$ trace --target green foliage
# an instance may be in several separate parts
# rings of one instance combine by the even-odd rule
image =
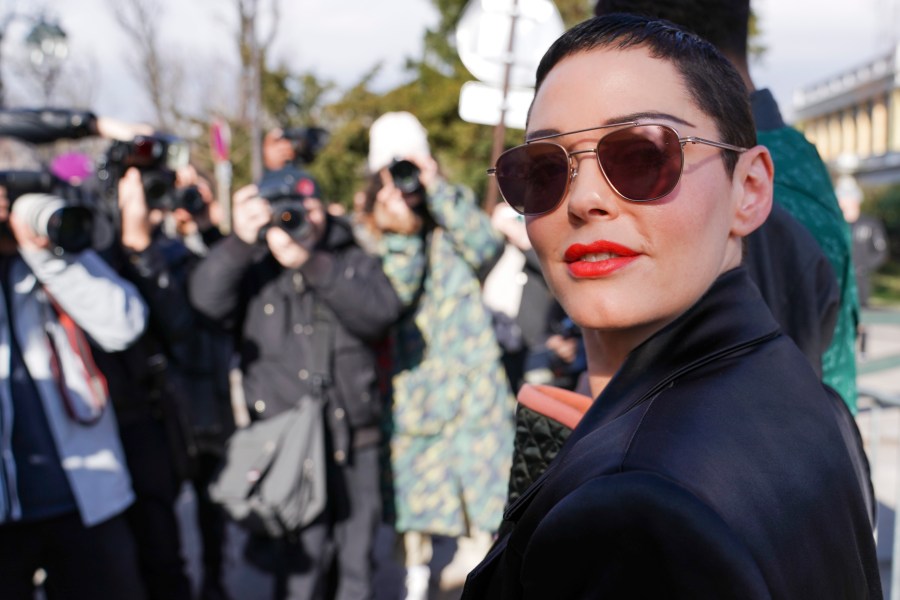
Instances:
[[[472,187],[478,193],[484,193],[487,181],[485,169],[489,166],[494,128],[463,122],[458,115],[458,100],[462,84],[472,78],[460,61],[451,41],[458,21],[466,4],[466,0],[434,0],[442,17],[435,27],[425,33],[425,51],[419,60],[408,59],[409,82],[381,95],[369,91],[368,83],[378,72],[377,68],[364,76],[361,81],[341,95],[339,99],[322,107],[318,124],[330,130],[331,137],[327,146],[310,168],[331,200],[350,208],[354,193],[365,185],[369,127],[376,118],[385,112],[402,110],[414,113],[429,133],[431,150],[449,179]],[[522,131],[505,131],[506,146],[521,142]]]
[[[900,186],[895,185],[880,188],[867,192],[864,202],[861,208],[863,212],[876,216],[883,221],[889,241],[889,252],[892,259],[900,261]]]
[[[566,28],[570,27],[593,16],[594,12],[594,2],[590,0],[555,0],[555,4],[562,18],[564,24]]]
[[[877,306],[893,306],[900,305],[900,261],[888,261],[879,271],[873,274],[872,281],[873,286],[872,291],[871,304]]]
[[[369,127],[376,118],[385,112],[402,110],[414,113],[427,130],[432,151],[448,178],[471,187],[483,196],[488,180],[485,170],[490,162],[495,128],[463,122],[457,113],[461,85],[473,78],[461,63],[453,43],[454,31],[468,0],[431,0],[441,16],[439,22],[424,34],[424,51],[422,57],[407,59],[408,82],[380,95],[370,90],[370,84],[381,68],[374,68],[349,89],[339,92],[331,82],[321,80],[311,73],[294,74],[284,65],[262,72],[264,130],[276,125],[314,125],[326,128],[330,134],[329,142],[308,169],[319,181],[327,200],[351,207],[354,193],[365,186]],[[231,121],[232,134],[233,188],[250,182],[250,144],[260,142],[251,140],[246,125]],[[567,28],[593,15],[593,2],[589,0],[557,0],[556,4]],[[504,147],[521,143],[523,131],[505,130]],[[197,146],[204,149],[196,156],[209,160],[207,125],[203,124],[204,141]],[[211,169],[211,162],[200,167]]]
[[[768,48],[762,43],[761,38],[763,32],[760,24],[760,20],[755,11],[751,9],[748,28],[748,42],[747,55],[752,61],[762,62]]]

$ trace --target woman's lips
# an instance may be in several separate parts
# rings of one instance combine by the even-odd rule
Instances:
[[[622,245],[603,240],[587,244],[573,244],[566,251],[564,257],[571,275],[577,278],[595,278],[608,276],[631,263],[639,257],[639,253]]]

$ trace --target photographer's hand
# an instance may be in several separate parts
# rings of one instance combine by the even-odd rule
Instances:
[[[324,234],[327,219],[322,201],[315,198],[306,198],[303,202],[306,213],[306,218],[310,226],[309,232],[301,239],[296,239],[283,229],[276,227],[270,228],[266,233],[266,241],[273,256],[283,267],[290,269],[296,269],[304,265],[309,259],[315,246]]]
[[[121,218],[121,242],[123,247],[134,252],[143,252],[150,245],[152,237],[152,228],[149,217],[149,212],[146,202],[143,184],[140,173],[137,168],[131,167],[125,173],[118,183],[118,200]]]
[[[268,202],[258,196],[258,189],[256,185],[251,184],[238,189],[233,196],[233,230],[235,235],[247,244],[254,244],[259,240],[259,231],[271,221],[271,210]]]
[[[387,180],[382,188],[377,192],[373,209],[373,220],[376,227],[382,231],[410,235],[414,234],[421,228],[422,220],[410,207],[405,200],[401,191],[392,184],[387,176],[382,178]]]
[[[578,339],[571,337],[566,337],[556,334],[549,336],[546,342],[546,347],[557,355],[561,360],[567,364],[571,364],[576,358],[578,347]]]
[[[440,174],[438,164],[432,155],[415,155],[408,158],[420,169],[420,174],[419,178],[423,187],[427,190],[432,190],[440,179]]]
[[[491,222],[495,230],[502,234],[510,243],[523,252],[533,248],[527,234],[524,218],[513,210],[507,203],[498,203],[495,208],[491,216]]]
[[[46,237],[40,236],[36,233],[14,213],[9,213],[9,225],[17,244],[18,248],[22,250],[42,250],[50,248],[50,240]]]

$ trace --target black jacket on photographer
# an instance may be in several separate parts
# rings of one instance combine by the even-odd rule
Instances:
[[[174,406],[185,401],[181,390],[173,379],[172,357],[178,355],[180,346],[186,344],[194,332],[194,316],[186,293],[186,272],[177,272],[185,267],[172,260],[179,255],[177,246],[181,243],[158,235],[144,252],[125,251],[116,245],[100,253],[117,271],[136,286],[150,309],[150,324],[142,337],[131,347],[122,352],[106,355],[102,353],[96,357],[101,370],[106,374],[111,394],[121,424],[126,424],[146,418],[169,422],[170,435],[180,432],[180,425],[183,417],[175,413]],[[175,459],[180,471],[185,468],[184,457],[176,454]]]
[[[376,356],[372,343],[380,339],[400,314],[400,303],[378,260],[358,246],[346,220],[328,215],[326,230],[307,262],[298,269],[285,269],[274,259],[264,244],[250,245],[232,235],[214,245],[193,272],[189,283],[190,299],[198,311],[239,333],[239,349],[245,397],[252,418],[270,417],[289,409],[306,393],[313,393],[310,366],[317,305],[330,313],[334,322],[333,356],[330,360],[332,381],[326,415],[335,463],[346,463],[352,448],[377,444],[382,407],[377,387]]]

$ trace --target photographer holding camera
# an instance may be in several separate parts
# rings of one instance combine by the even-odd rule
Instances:
[[[59,246],[37,230],[35,216],[54,212],[51,207],[62,202],[60,197],[31,193],[8,199],[6,187],[0,187],[0,353],[6,359],[0,366],[0,420],[3,424],[3,459],[0,463],[0,596],[13,600],[33,599],[35,571],[42,567],[48,576],[44,585],[50,597],[67,599],[144,598],[138,570],[136,544],[124,514],[135,498],[104,376],[98,370],[87,342],[112,353],[131,345],[146,327],[147,307],[135,287],[115,273],[93,250],[59,251]]]
[[[372,177],[368,205],[385,271],[405,305],[404,316],[395,329],[393,341],[393,399],[390,450],[396,507],[396,529],[404,539],[407,599],[425,598],[430,584],[433,534],[457,539],[457,557],[439,574],[442,589],[461,587],[468,570],[482,558],[490,546],[492,533],[501,521],[513,441],[513,396],[501,363],[501,353],[488,312],[482,300],[479,274],[498,257],[504,244],[470,189],[450,183],[442,176],[430,151],[425,129],[411,113],[394,112],[380,116],[370,128],[368,167]]]
[[[194,315],[186,297],[184,266],[172,258],[178,255],[177,243],[158,235],[153,210],[179,202],[180,195],[175,188],[174,164],[185,162],[187,145],[173,136],[158,135],[148,126],[99,117],[88,111],[60,109],[14,109],[0,112],[0,134],[14,136],[32,144],[99,135],[111,141],[94,178],[65,189],[85,198],[91,213],[90,226],[77,218],[76,206],[27,211],[36,227],[47,232],[54,254],[63,257],[91,242],[107,265],[136,288],[149,310],[148,325],[142,334],[125,347],[109,348],[90,339],[93,361],[102,377],[113,407],[135,498],[124,515],[137,543],[139,573],[135,576],[149,599],[188,600],[192,595],[181,552],[179,524],[174,509],[182,480],[191,473],[194,449],[185,417],[186,395],[178,377],[178,358],[188,354],[183,348],[194,336]],[[23,175],[7,176],[7,183],[24,185]],[[102,594],[98,597],[127,597],[131,595]]]
[[[137,344],[123,353],[100,355],[98,362],[109,374],[114,401],[118,401],[120,429],[138,500],[128,514],[138,540],[142,572],[150,599],[187,600],[192,594],[182,554],[179,523],[175,508],[183,481],[207,479],[216,459],[209,454],[221,448],[230,416],[227,375],[231,342],[192,308],[187,297],[187,275],[204,249],[187,247],[187,233],[200,234],[200,223],[187,223],[186,216],[205,214],[207,206],[201,195],[197,180],[184,180],[189,158],[188,145],[180,138],[156,133],[112,143],[100,164],[98,176],[105,204],[115,225],[117,240],[106,249],[105,258],[138,287],[150,306],[150,328]],[[198,519],[203,541],[201,597],[205,600],[226,598],[220,575],[225,526],[220,513],[198,496]],[[174,222],[174,232],[165,226]]]
[[[318,127],[302,127],[273,128],[266,133],[263,139],[262,146],[263,166],[267,172],[273,172],[292,167],[298,169],[312,162],[330,137],[325,129]]]
[[[317,182],[297,169],[285,169],[256,185],[249,185],[234,193],[234,233],[213,246],[191,275],[189,286],[192,302],[198,310],[237,334],[244,393],[252,420],[273,418],[324,392],[324,408],[328,498],[324,512],[291,540],[251,536],[246,550],[251,561],[275,575],[275,597],[280,600],[317,597],[325,589],[325,597],[368,598],[372,596],[372,547],[380,513],[379,447],[382,407],[377,387],[376,356],[372,346],[399,316],[399,300],[381,269],[379,259],[364,252],[355,242],[349,223],[326,212]],[[316,363],[328,364],[328,373],[316,374]],[[329,582],[336,582],[336,589],[329,589]]]

